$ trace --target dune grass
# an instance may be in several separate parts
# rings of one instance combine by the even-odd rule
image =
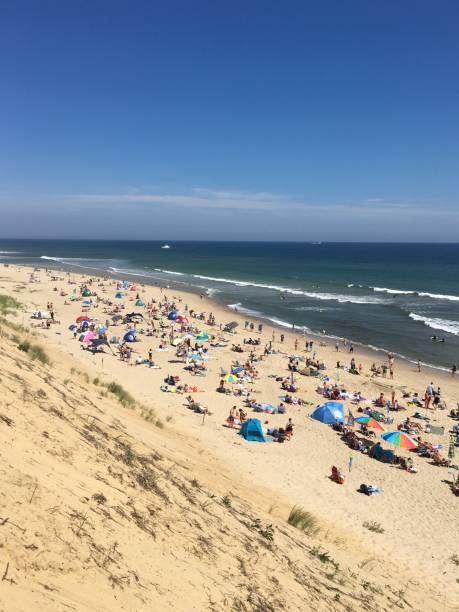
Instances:
[[[18,349],[26,353],[34,360],[39,360],[42,364],[46,365],[50,363],[49,357],[44,349],[40,345],[31,343],[29,340],[24,340],[18,344]]]
[[[136,402],[132,395],[128,392],[118,383],[113,381],[107,384],[107,390],[117,397],[119,402],[124,406],[135,406]]]
[[[22,306],[17,300],[10,296],[1,294],[0,297],[0,312],[2,315],[6,315],[16,311]]]
[[[315,535],[319,530],[318,522],[315,516],[309,512],[305,510],[299,506],[294,506],[291,510],[287,522],[294,527],[303,531],[309,535]]]

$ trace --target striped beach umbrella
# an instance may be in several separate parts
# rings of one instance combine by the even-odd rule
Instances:
[[[398,447],[408,449],[413,449],[418,446],[418,442],[411,437],[400,431],[396,431],[392,432],[388,432],[381,435],[382,439],[391,444]]]
[[[364,424],[368,427],[374,428],[379,430],[381,431],[385,431],[385,430],[381,423],[372,417],[368,415],[369,416],[364,416],[356,418],[355,422],[360,424]]]

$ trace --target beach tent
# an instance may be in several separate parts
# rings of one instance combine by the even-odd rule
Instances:
[[[135,306],[140,307],[145,306],[145,304],[143,300],[139,299],[137,301],[136,299]]]
[[[224,326],[224,330],[223,331],[233,332],[238,326],[238,323],[234,321],[232,321]]]
[[[123,297],[123,293],[120,291],[118,291],[117,293],[116,291],[115,298],[120,299]]]
[[[129,281],[123,280],[125,281],[122,281],[123,288],[126,289],[129,287]]]
[[[123,340],[126,342],[134,342],[136,333],[134,330],[130,330],[124,335]]]
[[[263,432],[261,421],[258,419],[249,419],[242,425],[239,433],[248,441],[267,442]]]
[[[75,295],[73,295],[69,297],[70,301],[78,301],[79,299],[79,297]]]
[[[207,332],[200,332],[196,337],[197,340],[204,341],[209,339]]]
[[[318,406],[313,412],[310,416],[314,419],[326,424],[340,423],[344,423],[345,418],[344,415],[344,408],[343,404],[339,402],[332,401],[330,402],[326,402]]]
[[[84,291],[83,289],[82,296],[84,297],[88,297],[92,295],[90,290],[86,289]]]
[[[171,311],[168,315],[168,320],[175,321],[177,318],[177,312],[175,311]]]
[[[83,343],[88,343],[95,339],[95,334],[91,331],[87,331],[83,339]]]

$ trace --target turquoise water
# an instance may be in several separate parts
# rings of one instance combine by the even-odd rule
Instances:
[[[363,344],[392,350],[411,359],[447,368],[459,361],[459,244],[387,244],[345,243],[177,242],[164,249],[162,243],[139,241],[72,241],[0,240],[0,261],[37,265],[83,268],[114,273],[120,277],[130,274],[141,275],[145,282],[166,284],[193,291],[206,293],[221,303],[253,316],[264,317],[280,325],[297,327],[352,339]],[[432,334],[445,339],[443,344],[431,342]]]

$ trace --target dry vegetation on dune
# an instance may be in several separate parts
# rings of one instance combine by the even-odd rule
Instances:
[[[55,358],[53,366],[19,347],[15,337],[18,332],[3,322],[1,328],[0,418],[1,477],[0,504],[0,610],[210,610],[255,611],[302,610],[390,610],[395,608],[420,609],[415,603],[416,585],[386,580],[384,588],[372,580],[370,571],[336,560],[332,544],[319,540],[317,519],[301,508],[294,508],[289,519],[273,517],[250,504],[237,492],[237,483],[224,495],[199,482],[192,470],[179,469],[177,458],[156,449],[168,430],[142,423],[152,431],[147,445],[133,435],[141,413],[130,410],[138,404],[114,384],[103,385]]]

